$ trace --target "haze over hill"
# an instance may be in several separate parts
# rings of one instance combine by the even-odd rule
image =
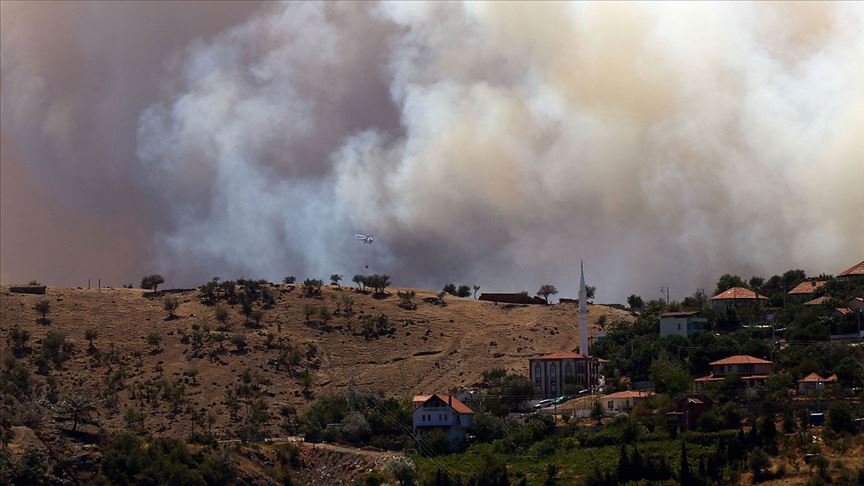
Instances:
[[[355,232],[375,233],[378,239],[370,256],[372,271],[391,274],[396,284],[437,288],[450,281],[478,284],[491,291],[535,290],[541,283],[554,282],[565,296],[576,295],[578,260],[586,260],[589,283],[598,287],[598,301],[620,301],[631,291],[655,298],[661,285],[673,286],[673,297],[709,286],[720,272],[770,275],[797,266],[811,274],[836,273],[864,246],[864,137],[859,136],[864,122],[864,7],[861,3],[667,4],[543,4],[524,9],[515,4],[218,3],[28,3],[2,2],[1,82],[0,281],[31,280],[74,286],[98,277],[115,286],[155,271],[166,275],[171,286],[192,286],[214,276],[268,278],[360,273],[364,257]]]

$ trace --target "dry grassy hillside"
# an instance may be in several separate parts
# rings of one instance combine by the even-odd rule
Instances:
[[[406,396],[418,392],[440,391],[476,383],[484,370],[498,366],[517,373],[527,373],[528,356],[578,348],[577,309],[572,305],[509,307],[449,296],[444,307],[422,301],[435,293],[417,290],[417,310],[401,309],[394,288],[384,300],[346,288],[325,287],[320,298],[303,298],[301,286],[275,285],[276,305],[265,312],[259,328],[245,322],[237,306],[229,307],[229,331],[219,334],[213,306],[202,305],[198,291],[173,292],[156,296],[137,289],[98,290],[49,288],[47,295],[12,294],[6,286],[0,289],[0,347],[12,351],[7,338],[13,327],[30,331],[29,349],[17,353],[18,361],[30,364],[32,370],[43,339],[49,331],[59,331],[75,344],[71,356],[59,369],[52,366],[48,374],[58,378],[59,394],[80,391],[96,395],[103,394],[113,376],[122,375],[122,390],[116,394],[118,405],[113,412],[100,407],[100,421],[109,428],[123,426],[123,411],[130,407],[146,411],[146,428],[159,433],[189,433],[190,421],[182,418],[195,410],[212,412],[218,417],[213,431],[224,431],[230,420],[224,402],[226,388],[235,387],[243,370],[254,370],[265,380],[264,395],[274,412],[284,403],[302,408],[311,399],[329,391],[344,390],[352,376],[360,389],[368,388],[389,395]],[[147,387],[163,381],[185,383],[186,397],[182,409],[171,412],[166,404],[153,410],[140,399]],[[354,299],[352,315],[335,315],[326,326],[318,322],[306,322],[303,308],[310,304],[335,310],[334,296],[348,292]],[[369,338],[359,335],[363,316],[386,315],[396,329],[392,335]],[[275,364],[281,354],[278,344],[289,344],[306,354],[293,373]],[[598,319],[631,319],[626,312],[600,305],[589,307],[590,331],[593,335]],[[176,319],[166,319],[162,298],[168,294],[180,301]],[[33,305],[46,298],[51,304],[47,323],[41,322]],[[207,338],[199,352],[194,352],[191,336],[195,324]],[[302,371],[308,368],[313,378],[312,394],[302,394]],[[99,331],[94,350],[90,349],[84,335],[87,327]],[[248,346],[242,352],[229,339],[236,334],[243,335]],[[147,343],[147,336],[156,331],[163,337],[158,349]],[[212,336],[224,334],[227,339],[220,344]],[[197,370],[197,376],[183,376],[188,370]],[[45,375],[36,379],[45,384]]]

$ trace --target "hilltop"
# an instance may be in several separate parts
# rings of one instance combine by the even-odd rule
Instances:
[[[572,304],[508,306],[447,295],[444,306],[423,301],[435,298],[436,292],[415,289],[417,310],[401,309],[396,293],[407,289],[389,289],[383,299],[345,287],[325,286],[318,297],[303,297],[302,285],[272,285],[276,305],[264,311],[258,327],[240,315],[240,305],[228,306],[227,331],[220,333],[213,306],[203,304],[199,290],[167,290],[156,294],[138,289],[85,289],[49,288],[46,295],[18,294],[0,286],[0,338],[7,347],[12,329],[26,330],[31,335],[25,350],[17,353],[18,359],[35,370],[38,353],[49,331],[60,332],[72,346],[68,358],[58,366],[51,366],[34,381],[43,389],[51,375],[55,394],[84,393],[110,400],[110,406],[97,407],[98,422],[110,430],[125,427],[123,411],[131,408],[145,411],[144,428],[163,435],[187,435],[194,414],[209,412],[216,417],[211,429],[220,437],[232,437],[235,433],[226,404],[226,390],[240,383],[243,372],[249,369],[262,389],[261,393],[273,413],[285,404],[302,410],[310,401],[330,392],[344,391],[353,378],[359,390],[371,390],[389,397],[409,398],[412,393],[450,390],[479,383],[483,370],[498,368],[527,375],[528,356],[578,348],[577,308]],[[183,406],[145,407],[142,399],[153,388],[166,384],[184,384]],[[627,312],[600,304],[589,306],[589,332],[595,334],[599,321],[633,320]],[[384,315],[392,328],[392,334],[362,336],[363,321]],[[353,313],[340,312],[325,323],[317,316],[323,306],[332,314],[344,294],[353,299]],[[167,296],[179,302],[175,318],[168,318],[162,302]],[[51,304],[46,323],[41,321],[34,304],[45,299]],[[302,352],[294,366],[285,365],[285,348]],[[95,329],[98,334],[91,350],[85,336],[85,329]],[[162,339],[158,346],[148,342],[148,336],[157,332]],[[304,394],[304,373],[308,369],[312,384]],[[316,307],[308,322],[304,312],[310,305]],[[202,346],[196,351],[195,343],[200,337]],[[276,413],[270,414],[274,428]]]

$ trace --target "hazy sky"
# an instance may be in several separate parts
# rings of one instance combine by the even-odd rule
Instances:
[[[391,274],[397,285],[437,288],[448,282],[480,284],[485,291],[533,291],[545,281],[559,285],[563,296],[576,295],[580,258],[601,301],[621,300],[633,291],[653,299],[666,284],[677,299],[699,287],[711,288],[720,272],[770,275],[796,266],[812,273],[836,273],[864,258],[864,4],[759,3],[397,4],[200,2],[20,3],[0,2],[0,122],[0,280],[6,283],[36,279],[55,285],[81,285],[100,276],[106,284],[138,283],[144,273],[162,272],[171,286],[190,286],[214,276],[280,279],[286,275],[326,277],[335,272],[351,275],[362,272],[363,250],[354,233],[375,233],[370,270]]]

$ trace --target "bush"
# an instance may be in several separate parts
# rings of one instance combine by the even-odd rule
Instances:
[[[459,297],[469,297],[471,294],[471,288],[467,285],[460,285],[456,291],[455,295]]]
[[[440,429],[433,429],[423,435],[422,439],[420,441],[422,445],[421,452],[425,455],[434,455],[448,453],[451,449],[451,443],[447,433]]]
[[[833,431],[839,433],[853,433],[853,416],[851,407],[847,403],[839,401],[834,401],[829,408],[827,418],[827,426]]]
[[[457,289],[456,285],[453,283],[447,283],[442,289],[442,291],[452,295],[456,295]]]
[[[371,435],[371,428],[367,420],[362,414],[356,412],[343,418],[341,422],[343,426],[341,431],[344,438],[348,441],[355,444],[361,444],[367,442]]]
[[[41,316],[41,322],[47,322],[47,315],[50,310],[50,302],[47,300],[41,300],[35,304],[34,308]]]

